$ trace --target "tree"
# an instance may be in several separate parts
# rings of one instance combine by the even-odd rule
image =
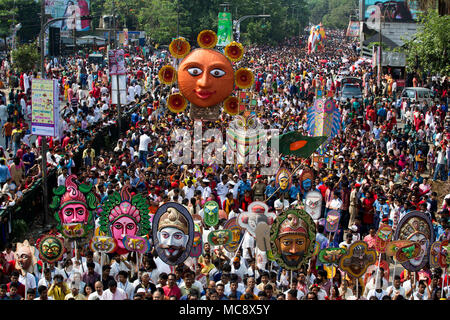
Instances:
[[[347,27],[350,15],[354,14],[358,6],[359,0],[310,0],[309,5],[308,3],[311,14],[311,19],[310,21],[314,24],[323,23],[324,27],[333,28],[343,28]]]
[[[15,68],[20,72],[27,72],[33,70],[40,60],[40,55],[37,48],[35,44],[25,44],[20,46],[16,49],[12,51],[12,57],[14,62],[12,67]]]
[[[409,71],[414,71],[417,67],[418,71],[422,71],[426,73],[446,75],[450,73],[449,55],[450,31],[450,16],[439,16],[436,10],[431,10],[419,16],[419,27],[415,37],[408,41],[405,41],[404,47],[406,47],[407,63],[407,67]]]

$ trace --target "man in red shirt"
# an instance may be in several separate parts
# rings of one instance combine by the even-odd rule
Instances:
[[[176,276],[174,273],[170,273],[168,276],[167,285],[163,287],[164,292],[165,296],[169,297],[172,296],[176,296],[176,298],[178,301],[181,297],[181,291],[177,285],[176,282]]]
[[[15,270],[11,273],[11,283],[10,281],[7,285],[7,292],[10,292],[10,288],[12,283],[15,283],[18,287],[18,288],[17,292],[20,296],[25,297],[25,285],[19,282],[19,271]]]

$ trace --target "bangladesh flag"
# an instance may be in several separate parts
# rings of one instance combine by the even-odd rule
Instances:
[[[327,136],[320,136],[314,137],[304,136],[299,133],[300,132],[292,131],[281,135],[274,139],[278,139],[278,147],[279,153],[287,156],[292,155],[304,158],[308,158],[312,154],[327,140]]]

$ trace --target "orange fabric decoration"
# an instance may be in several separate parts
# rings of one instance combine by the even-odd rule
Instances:
[[[237,42],[233,41],[226,46],[224,50],[225,55],[232,61],[235,62],[241,60],[242,56],[243,58],[244,50],[243,45]]]
[[[180,94],[179,93],[175,93],[175,94],[170,95],[168,99],[168,103],[167,105],[170,111],[175,113],[179,113],[185,110],[187,106],[187,102],[185,98]]]
[[[246,68],[241,68],[236,71],[235,75],[236,81],[236,85],[241,89],[246,89],[251,87],[254,81],[254,76],[251,70]]]
[[[231,96],[224,101],[224,111],[230,115],[237,115],[239,112],[239,100],[237,97]]]
[[[215,47],[217,43],[218,39],[218,38],[215,32],[211,30],[203,30],[198,34],[197,41],[200,47],[210,49]]]
[[[166,65],[161,68],[158,74],[158,77],[161,82],[167,85],[170,85],[174,83],[176,79],[176,69],[169,65]]]
[[[169,46],[169,50],[172,56],[176,58],[182,58],[186,56],[190,51],[191,48],[189,42],[184,39],[185,38],[179,37],[181,38],[173,39]]]

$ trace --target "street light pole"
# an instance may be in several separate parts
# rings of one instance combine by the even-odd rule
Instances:
[[[248,16],[244,16],[237,20],[236,24],[237,42],[239,42],[240,38],[240,23],[245,20],[249,18],[264,18],[271,17],[271,15],[246,15]]]
[[[119,79],[119,75],[116,74],[115,77],[116,77],[117,87],[117,102],[118,120],[118,124],[119,136],[120,138],[121,128],[121,103],[120,99],[121,91]],[[114,49],[117,49],[117,43],[116,39],[117,35],[116,36],[117,28],[116,19],[116,15],[115,0],[113,0],[113,15],[114,35]]]
[[[43,214],[42,225],[45,226],[48,213],[48,190],[47,183],[48,185],[47,170],[47,159],[46,155],[47,151],[47,136],[43,136],[41,140],[42,145],[41,150],[41,167],[42,177],[43,199],[43,203],[44,209]],[[46,24],[45,21],[45,0],[41,0],[41,29],[40,33],[41,57],[41,78],[46,80],[46,75],[44,63],[45,51],[44,42],[43,38],[44,38]]]

